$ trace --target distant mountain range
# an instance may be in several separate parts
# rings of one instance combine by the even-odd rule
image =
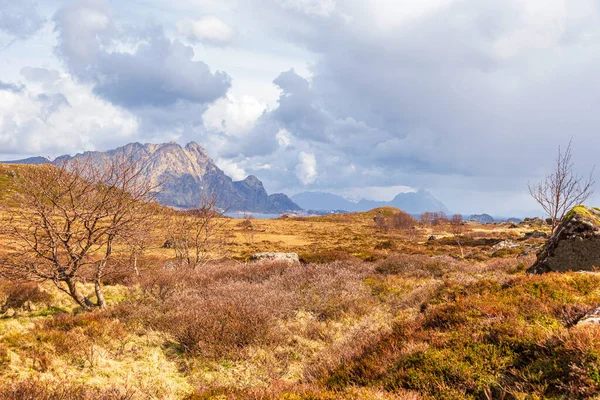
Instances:
[[[427,211],[434,212],[439,211],[448,212],[447,208],[442,202],[438,200],[426,190],[421,189],[416,192],[404,193],[400,193],[392,200],[387,202],[383,201],[376,201],[363,199],[358,202],[352,202],[340,196],[329,193],[321,192],[305,192],[294,195],[290,198],[303,209],[319,211],[328,210],[342,210],[352,212],[356,212],[367,211],[376,208],[386,206],[390,206],[398,208],[410,214],[419,214]]]
[[[199,144],[192,142],[183,147],[175,142],[160,144],[146,144],[134,143],[106,152],[86,152],[72,157],[67,155],[59,157],[54,162],[89,157],[95,162],[102,163],[121,154],[131,155],[134,160],[145,166],[144,173],[155,183],[164,182],[157,197],[161,204],[182,208],[198,207],[203,197],[215,195],[218,201],[217,206],[232,211],[239,211],[265,213],[279,213],[301,211],[300,207],[283,194],[268,195],[261,181],[252,175],[241,181],[235,182],[220,169]],[[34,157],[22,160],[11,161],[8,163],[29,164],[41,164],[51,162],[43,157]]]

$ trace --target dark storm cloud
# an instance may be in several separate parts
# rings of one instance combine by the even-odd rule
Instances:
[[[203,61],[194,61],[194,50],[178,41],[167,38],[161,26],[150,25],[139,28],[121,28],[113,21],[109,4],[102,0],[88,0],[73,3],[59,10],[54,18],[59,39],[57,53],[69,68],[70,72],[82,80],[94,84],[93,90],[96,94],[114,104],[133,109],[144,107],[165,107],[181,102],[200,104],[210,103],[224,95],[231,86],[231,78],[224,72],[213,72]],[[116,50],[119,45],[135,47],[133,52]]]
[[[464,179],[481,190],[501,188],[522,191],[528,179],[536,179],[550,167],[557,146],[573,138],[581,169],[591,166],[600,143],[600,115],[594,110],[599,102],[600,37],[598,4],[590,2],[531,2],[515,0],[503,2],[459,1],[435,2],[429,11],[403,19],[390,15],[376,5],[388,2],[391,15],[413,5],[381,0],[371,3],[340,0],[328,18],[294,15],[284,10],[277,14],[272,9],[265,17],[283,37],[314,52],[318,56],[309,84],[288,72],[274,82],[284,90],[278,107],[269,114],[317,156],[320,174],[317,183],[323,187],[404,184],[416,186],[442,187]]]
[[[8,34],[16,39],[25,39],[31,36],[41,28],[45,20],[38,12],[37,3],[29,0],[0,0],[0,30]]]

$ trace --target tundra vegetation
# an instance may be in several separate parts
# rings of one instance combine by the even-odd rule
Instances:
[[[393,208],[324,217],[231,220],[216,213],[209,201],[194,211],[172,211],[147,202],[152,191],[144,182],[138,199],[106,184],[73,191],[82,197],[48,190],[46,182],[63,179],[78,188],[94,180],[76,180],[65,168],[0,165],[1,242],[0,323],[0,398],[7,399],[421,399],[495,399],[590,398],[600,395],[600,328],[576,325],[577,320],[600,301],[600,278],[596,274],[554,273],[532,276],[525,273],[535,258],[524,251],[542,245],[543,239],[524,235],[534,230],[550,232],[551,226],[464,223],[460,218],[431,213],[416,219]],[[249,255],[263,251],[298,252],[302,263],[269,262],[247,263]],[[84,239],[94,215],[102,216],[98,242]],[[115,231],[114,219],[135,221]],[[74,297],[65,278],[75,281],[79,295]],[[121,204],[131,204],[120,219]],[[508,240],[519,246],[497,246]]]

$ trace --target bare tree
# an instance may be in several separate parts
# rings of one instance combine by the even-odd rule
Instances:
[[[538,202],[552,221],[552,232],[557,226],[567,212],[575,206],[584,202],[593,194],[593,187],[595,183],[593,176],[594,168],[585,181],[583,176],[577,174],[574,169],[574,162],[572,161],[571,140],[564,152],[559,145],[558,154],[554,171],[545,177],[543,181],[537,184],[533,184],[529,183],[528,186],[531,196]]]
[[[131,155],[119,154],[108,160],[97,162],[89,158],[69,160],[57,164],[20,169],[15,175],[15,183],[11,201],[19,207],[5,207],[7,217],[0,220],[0,232],[7,237],[8,255],[4,260],[0,260],[0,273],[6,278],[13,280],[39,281],[50,280],[62,291],[67,294],[82,308],[102,307],[106,305],[102,290],[102,280],[109,273],[126,264],[115,259],[119,253],[130,254],[132,242],[139,246],[140,230],[145,230],[155,211],[156,206],[149,203],[153,198],[152,193],[157,189],[142,173],[142,168],[132,161]],[[86,280],[93,282],[96,300],[92,300],[80,291],[79,285]]]
[[[449,221],[450,225],[450,230],[456,240],[461,252],[461,258],[464,258],[464,252],[463,247],[461,241],[462,236],[464,232],[465,228],[463,220],[463,216],[460,214],[453,214]]]
[[[179,266],[192,269],[203,266],[208,263],[227,257],[225,252],[227,239],[222,228],[230,220],[223,216],[216,207],[217,201],[217,196],[209,196],[202,199],[198,208],[181,212],[175,212],[172,216],[167,231],[169,235],[167,245],[175,251],[175,256]]]

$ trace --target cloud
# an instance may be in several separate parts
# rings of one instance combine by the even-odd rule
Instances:
[[[109,4],[104,0],[84,0],[69,4],[57,12],[54,18],[58,40],[57,53],[66,64],[72,74],[81,80],[92,84],[94,93],[116,105],[131,109],[143,107],[167,107],[183,101],[198,104],[208,104],[225,95],[231,84],[231,78],[224,72],[212,72],[206,63],[194,60],[194,49],[178,41],[169,39],[160,25],[150,25],[135,29],[120,28],[114,23]]]
[[[190,40],[200,42],[211,45],[220,46],[227,46],[235,39],[235,31],[227,24],[220,19],[214,16],[205,16],[195,20],[187,18],[177,22],[177,29],[179,33],[185,36]]]
[[[276,35],[312,52],[316,59],[308,79],[290,71],[283,72],[273,81],[281,90],[278,106],[261,118],[277,127],[267,137],[286,130],[294,148],[271,147],[270,163],[284,172],[289,165],[279,157],[297,156],[301,151],[312,154],[319,160],[319,177],[313,184],[323,190],[354,186],[385,186],[404,185],[436,189],[447,194],[459,186],[462,192],[477,191],[490,194],[490,201],[500,191],[513,192],[520,203],[527,180],[539,179],[550,166],[557,146],[566,143],[571,136],[578,147],[578,164],[584,171],[595,162],[594,148],[600,146],[599,117],[591,105],[599,100],[595,88],[600,82],[595,72],[600,68],[600,3],[590,0],[571,2],[565,0],[486,2],[471,0],[431,0],[404,2],[401,8],[395,0],[341,0],[319,17],[300,11],[298,3],[279,1],[279,9],[271,8],[262,15]],[[447,201],[454,210],[465,212],[474,205],[467,197],[453,195]],[[269,176],[277,190],[294,187],[288,173],[282,172],[280,177]],[[535,208],[533,204],[517,205],[513,207]]]
[[[0,149],[2,154],[21,155],[37,155],[52,156],[89,150],[116,147],[137,138],[139,125],[135,116],[98,98],[85,87],[65,77],[40,86],[34,83],[15,91],[0,91]]]
[[[224,159],[217,159],[216,164],[230,177],[235,181],[240,181],[246,178],[248,175],[245,170],[236,163],[230,160]]]
[[[309,185],[315,182],[318,175],[317,170],[317,162],[314,154],[299,152],[299,162],[296,168],[296,175],[303,185]]]
[[[203,116],[204,124],[210,130],[226,132],[224,133],[238,137],[242,136],[253,128],[256,122],[266,109],[266,105],[260,102],[255,98],[247,95],[239,97],[229,94],[227,96],[218,100],[208,107]]]
[[[15,39],[27,39],[35,33],[40,30],[46,20],[39,14],[36,2],[29,0],[0,0],[0,31],[4,32]]]
[[[7,91],[11,92],[16,93],[22,92],[24,90],[24,86],[22,85],[18,85],[11,83],[0,81],[0,91]]]
[[[276,0],[280,5],[286,8],[303,13],[310,16],[327,17],[332,14],[336,6],[336,0]]]

